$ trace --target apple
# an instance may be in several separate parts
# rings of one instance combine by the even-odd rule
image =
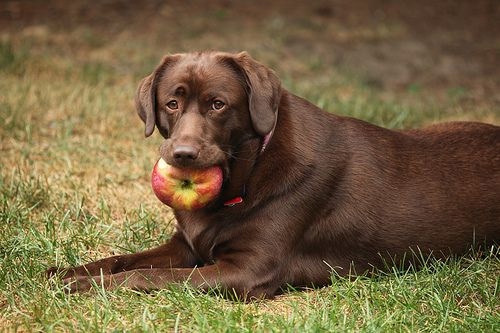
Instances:
[[[176,210],[194,210],[202,208],[215,199],[219,194],[222,186],[223,178],[222,169],[218,166],[214,166],[202,169],[178,168],[168,164],[161,157],[156,163],[153,169],[152,176],[152,187],[154,192],[160,201]]]

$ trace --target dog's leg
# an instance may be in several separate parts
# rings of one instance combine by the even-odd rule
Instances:
[[[140,269],[109,275],[79,277],[66,279],[64,281],[69,287],[71,292],[82,292],[89,291],[94,283],[109,290],[119,287],[127,287],[135,290],[148,291],[161,289],[167,287],[169,284],[187,282],[195,288],[207,291],[213,288],[219,288],[223,291],[237,297],[242,300],[248,300],[254,298],[272,298],[276,290],[280,287],[279,283],[258,283],[258,276],[253,276],[252,271],[240,268],[229,262],[222,261],[215,264],[196,268],[162,268]]]
[[[63,279],[104,275],[109,275],[131,270],[146,268],[175,267],[175,268],[192,267],[196,266],[196,258],[180,233],[176,233],[169,242],[156,248],[133,254],[119,255],[102,259],[91,263],[75,267],[67,268],[63,268],[53,267],[46,271],[49,277],[61,274]]]

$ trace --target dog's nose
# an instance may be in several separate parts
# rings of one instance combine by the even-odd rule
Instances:
[[[188,161],[197,159],[197,158],[199,154],[199,149],[195,147],[187,145],[179,145],[174,148],[173,155],[174,159],[178,160],[179,161]]]

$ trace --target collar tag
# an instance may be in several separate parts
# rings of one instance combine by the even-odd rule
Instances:
[[[239,197],[236,197],[225,202],[223,205],[227,207],[231,207],[237,204],[243,203],[243,199],[240,195]]]

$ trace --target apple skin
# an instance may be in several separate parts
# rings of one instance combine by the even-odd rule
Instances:
[[[204,207],[218,196],[221,190],[223,179],[222,169],[218,166],[214,166],[203,169],[178,168],[170,165],[161,158],[156,163],[153,169],[151,182],[153,190],[160,201],[176,210],[196,210]]]

